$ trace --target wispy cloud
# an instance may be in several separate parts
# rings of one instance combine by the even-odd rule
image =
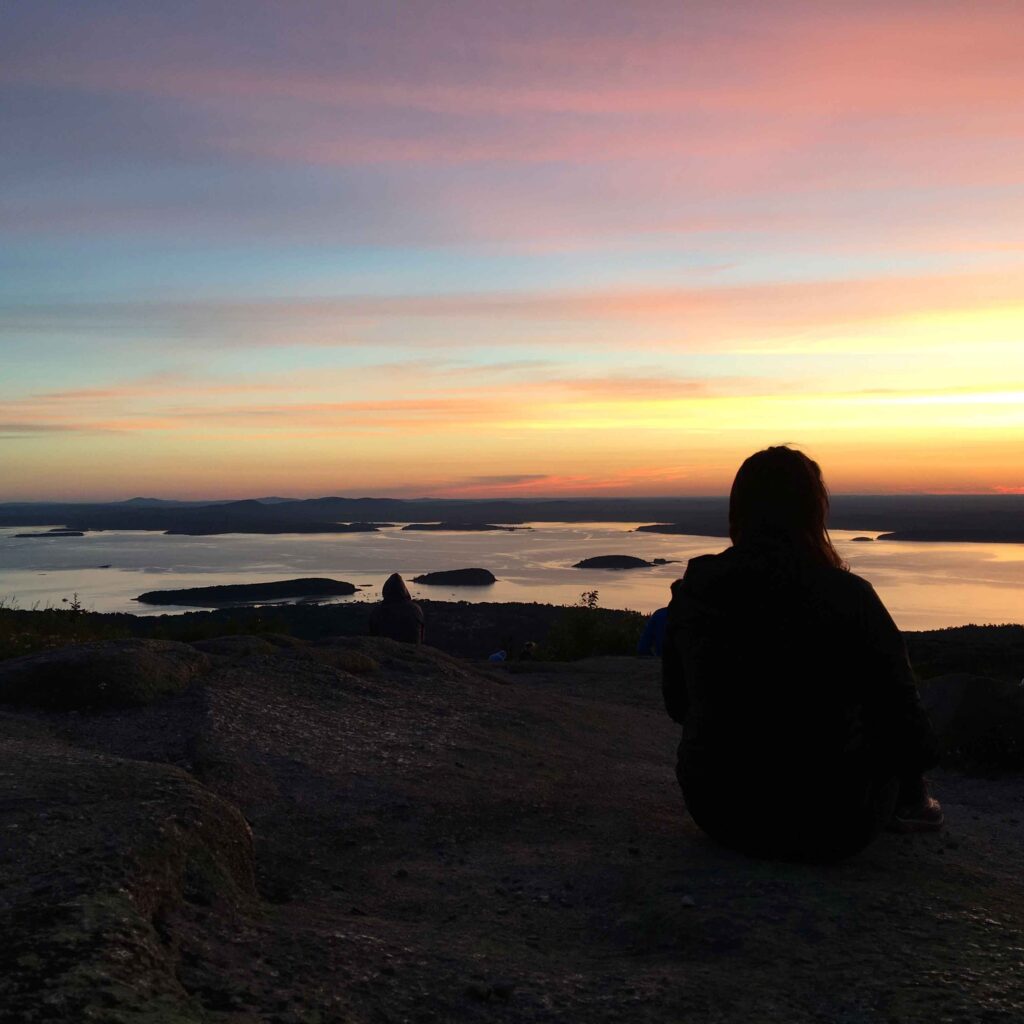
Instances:
[[[42,436],[49,434],[65,432],[77,432],[80,428],[75,425],[33,422],[16,421],[0,423],[0,436],[9,439],[17,439],[25,437]]]
[[[621,341],[623,327],[663,325],[667,345],[689,350],[770,348],[782,336],[813,349],[816,331],[821,344],[835,345],[837,328],[849,336],[853,327],[874,324],[900,324],[958,313],[1024,317],[1020,285],[1024,265],[995,271],[954,274],[896,275],[759,284],[729,284],[668,288],[625,288],[588,291],[515,291],[484,293],[251,299],[242,301],[77,303],[13,306],[0,311],[0,333],[10,336],[75,331],[84,334],[134,338],[138,345],[149,335],[155,344],[174,336],[180,346],[289,347],[362,347],[381,337],[389,344],[437,347],[436,324],[449,324],[444,343],[450,351],[481,345],[481,330],[500,330],[504,344],[550,347],[552,324],[587,324]],[[928,348],[936,335],[908,330],[902,340],[910,348]],[[593,333],[561,337],[561,344],[592,344]],[[846,339],[851,348],[872,348],[871,336]],[[892,346],[892,335],[879,339],[876,346]]]
[[[7,63],[3,79],[10,83],[173,99],[192,103],[210,122],[228,113],[249,132],[195,134],[199,144],[242,148],[288,160],[360,161],[609,159],[641,154],[766,151],[774,137],[790,146],[807,142],[808,124],[824,130],[872,117],[896,125],[912,117],[940,134],[939,123],[955,112],[1019,115],[1012,86],[1020,80],[1019,56],[1012,42],[1022,25],[1016,5],[996,5],[982,19],[969,9],[920,5],[846,10],[841,17],[817,5],[796,4],[773,10],[772,18],[751,11],[744,31],[709,8],[703,12],[705,31],[685,17],[651,19],[650,30],[623,39],[621,21],[597,5],[587,28],[556,24],[539,33],[526,19],[510,19],[502,33],[480,31],[469,50],[446,62],[432,61],[423,34],[448,51],[443,25],[455,30],[454,12],[433,11],[426,24],[412,15],[405,27],[382,21],[367,25],[364,44],[390,59],[342,71],[337,60],[306,45],[304,66],[276,61],[255,66],[240,46],[227,45],[217,57],[171,27],[160,50],[134,62],[122,43],[115,63],[100,38],[75,54],[36,52],[30,47]],[[118,18],[108,38],[121,40],[138,32],[138,25]],[[348,28],[324,10],[324,38]],[[691,129],[686,135],[666,131],[659,117]],[[614,135],[606,131],[609,118],[622,118]]]
[[[475,477],[431,485],[430,492],[441,497],[462,497],[485,498],[541,496],[576,496],[598,494],[647,494],[661,492],[666,484],[678,486],[690,475],[687,465],[674,464],[669,466],[641,465],[618,471],[569,474],[515,474],[492,477]]]
[[[462,483],[466,486],[504,486],[534,484],[550,479],[549,475],[541,473],[542,474],[521,474],[485,475],[472,477]]]

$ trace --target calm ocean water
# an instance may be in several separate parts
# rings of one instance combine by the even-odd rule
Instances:
[[[574,604],[584,591],[598,590],[600,606],[651,611],[667,602],[671,581],[682,574],[689,557],[726,548],[725,539],[636,533],[634,523],[543,524],[512,533],[427,533],[386,529],[377,534],[183,537],[143,532],[102,532],[80,538],[16,539],[17,528],[0,529],[0,597],[23,607],[58,605],[75,592],[88,610],[155,614],[184,609],[142,606],[132,599],[148,590],[321,576],[351,581],[366,588],[346,601],[376,600],[383,580],[394,570],[408,578],[427,571],[477,566],[489,568],[500,580],[487,588],[410,587],[416,597],[473,601],[531,601]],[[1024,622],[1024,545],[852,542],[854,531],[833,531],[833,537],[854,571],[871,580],[901,628],[911,630],[974,623]],[[674,564],[630,571],[577,570],[570,567],[580,559],[605,553],[678,560]]]

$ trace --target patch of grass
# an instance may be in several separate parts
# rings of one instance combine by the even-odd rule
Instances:
[[[127,623],[119,620],[132,617],[93,614],[79,610],[80,606],[67,608],[53,607],[41,609],[19,609],[8,602],[0,601],[0,660],[48,649],[95,640],[118,639],[132,635]]]
[[[136,634],[150,638],[189,642],[236,635],[248,635],[287,634],[291,632],[287,621],[270,609],[242,609],[234,613],[209,614],[205,613],[148,617],[139,617]]]
[[[52,710],[92,710],[104,708],[140,706],[183,691],[195,676],[210,666],[207,656],[189,646],[130,638],[126,640],[102,641],[35,652],[26,657],[0,663],[0,698],[3,702]]]
[[[85,611],[77,597],[71,597],[64,606],[24,609],[19,608],[10,600],[0,599],[0,660],[48,649],[93,641],[136,637],[187,642],[233,635],[294,634],[292,623],[285,614],[269,608],[230,610],[218,613],[187,613],[183,615],[139,616],[117,613],[98,613]]]

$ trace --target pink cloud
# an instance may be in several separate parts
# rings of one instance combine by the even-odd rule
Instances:
[[[314,167],[319,176],[392,174],[371,217],[352,216],[343,203],[343,186],[303,205],[302,191],[267,185],[265,195],[107,189],[14,194],[5,203],[4,220],[20,233],[86,231],[166,236],[330,239],[356,243],[493,241],[535,250],[572,250],[603,240],[617,249],[671,238],[730,257],[741,250],[914,252],[1016,252],[1020,197],[935,194],[982,186],[1017,187],[1024,154],[1024,65],[1018,55],[1024,12],[1013,3],[988,4],[983,17],[969,5],[902,3],[884,4],[679,5],[618,12],[612,4],[588,4],[585,19],[481,3],[477,10],[425,7],[397,22],[367,13],[356,29],[333,5],[317,6],[316,19],[267,15],[252,32],[274,28],[269,58],[255,61],[247,32],[227,38],[168,15],[90,16],[28,36],[0,64],[0,83],[25,89],[86,93],[88,102],[124,100],[138,119],[113,140],[120,160],[179,168],[197,162],[277,175]],[[84,160],[80,137],[60,149],[60,131],[46,137],[49,168]],[[897,192],[934,198],[915,218]],[[84,183],[112,150],[106,145],[85,160]],[[99,123],[116,134],[117,108]]]
[[[1005,143],[1004,160],[1018,143],[1024,112],[1016,99],[1024,83],[1018,43],[1024,20],[1016,4],[992,5],[983,17],[967,6],[906,5],[829,8],[788,4],[768,17],[753,10],[743,19],[680,19],[627,36],[596,24],[531,33],[511,18],[506,32],[479,32],[461,59],[425,61],[429,49],[413,32],[415,21],[363,41],[377,62],[343,67],[303,39],[304,61],[280,59],[255,65],[243,50],[210,51],[180,31],[145,49],[145,60],[102,52],[28,52],[7,62],[2,81],[119,94],[156,96],[191,104],[210,129],[192,134],[200,146],[272,160],[326,164],[393,163],[672,161],[672,170],[688,181],[753,183],[759,173],[803,178],[809,172],[841,179],[853,163],[862,179],[874,165],[889,179],[903,167],[920,174],[922,157],[933,161],[932,173],[1012,178],[995,151],[967,156],[945,144],[951,136]],[[327,18],[323,38],[341,29]],[[441,18],[435,43],[444,50]]]
[[[982,18],[972,8],[931,4],[846,7],[838,11],[813,4],[776,6],[769,17],[726,18],[723,27],[682,19],[662,30],[652,19],[650,29],[625,38],[619,31],[603,35],[598,24],[558,26],[544,33],[517,33],[514,23],[501,32],[477,33],[462,59],[424,63],[430,51],[410,18],[406,33],[394,29],[363,41],[370,53],[405,58],[352,71],[338,69],[336,61],[315,58],[303,47],[304,63],[264,62],[258,67],[229,47],[219,52],[199,48],[193,35],[171,33],[140,62],[123,53],[115,64],[108,54],[31,52],[7,62],[2,81],[160,95],[204,103],[237,98],[258,107],[272,101],[293,101],[330,108],[395,108],[456,115],[563,114],[598,115],[672,113],[691,108],[721,111],[781,110],[822,113],[904,110],[913,103],[969,105],[994,102],[1009,111],[1020,109],[1007,85],[1020,80],[1018,35],[1024,20],[1016,4],[991,4]],[[345,29],[327,22],[323,37]]]
[[[719,380],[710,387],[707,382],[675,376],[567,376],[563,370],[539,362],[521,379],[509,381],[485,366],[452,375],[442,366],[418,372],[400,397],[322,399],[314,397],[304,377],[292,391],[280,381],[252,380],[235,387],[174,379],[157,386],[148,378],[114,387],[72,390],[14,399],[7,404],[11,414],[21,414],[23,432],[43,430],[89,432],[189,431],[208,427],[222,436],[258,431],[261,435],[326,436],[349,430],[401,432],[423,430],[442,433],[520,423],[538,416],[557,419],[580,405],[627,403],[764,391],[765,383],[747,379]],[[394,379],[374,379],[372,374],[347,381],[349,393],[394,387]],[[342,373],[317,390],[323,395],[341,387]],[[281,397],[276,403],[262,400],[266,391],[277,391]]]

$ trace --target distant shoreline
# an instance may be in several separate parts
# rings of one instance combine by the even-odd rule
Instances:
[[[908,529],[881,533],[876,537],[858,537],[852,539],[859,541],[896,541],[930,543],[996,543],[1019,544],[1024,543],[1024,526],[1016,530],[996,529],[990,530],[965,528],[961,529],[951,528],[947,529],[937,528]],[[637,528],[635,532],[640,532],[669,535],[695,536],[684,524],[648,524]],[[856,531],[860,527],[830,524],[830,528]]]
[[[505,530],[533,523],[591,523],[606,522],[644,524],[643,531],[723,538],[728,537],[728,500],[724,496],[691,498],[617,498],[482,500],[398,499],[329,497],[304,500],[254,500],[184,504],[154,500],[111,503],[0,503],[0,527],[31,528],[45,526],[84,532],[104,530],[145,531],[190,535],[372,532],[399,522],[421,530]],[[834,495],[829,523],[832,528],[882,535],[880,539],[928,542],[1024,543],[1024,494],[997,495]]]

